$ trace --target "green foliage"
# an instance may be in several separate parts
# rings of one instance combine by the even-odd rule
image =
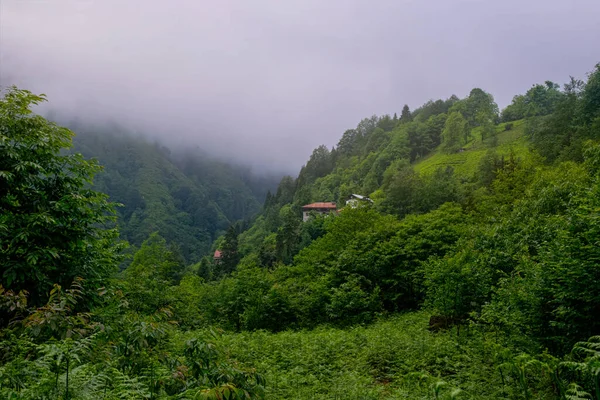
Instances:
[[[62,151],[71,147],[72,132],[32,113],[31,108],[46,99],[13,87],[5,92],[0,102],[0,212],[0,255],[2,266],[1,285],[16,292],[23,291],[28,293],[29,304],[40,305],[45,303],[53,284],[68,286],[77,276],[86,279],[86,295],[91,296],[115,270],[118,260],[117,254],[120,246],[116,244],[117,230],[109,228],[114,222],[114,207],[105,194],[90,190],[93,176],[102,169],[96,162],[86,160],[79,154],[63,155]]]
[[[518,95],[514,97],[511,104],[502,111],[501,120],[505,122],[518,120],[529,117],[542,116],[550,114],[554,112],[557,105],[560,101],[563,94],[559,91],[559,85],[547,80],[544,84],[536,84],[523,95]]]
[[[197,263],[196,267],[192,267],[193,269],[197,267],[196,271],[197,275],[206,281],[209,281],[213,279],[213,266],[210,261],[208,257],[203,257],[199,263]]]
[[[230,226],[221,244],[221,259],[216,267],[217,275],[227,274],[233,271],[240,260],[240,256],[238,246],[238,234],[234,226]]]
[[[583,122],[590,123],[597,120],[600,115],[600,63],[595,66],[595,69],[589,76],[584,89],[582,97],[582,109],[581,111]]]
[[[216,399],[230,399],[235,400],[259,398],[264,398],[265,379],[254,371],[241,369],[235,365],[225,361],[222,353],[213,341],[216,337],[216,333],[212,332],[212,337],[207,340],[190,339],[186,344],[184,352],[191,377],[189,386],[210,386],[205,389],[188,389],[180,396],[187,398]]]
[[[166,240],[157,233],[153,233],[142,245],[140,249],[135,253],[133,261],[127,269],[123,272],[125,289],[132,308],[141,312],[150,312],[167,306],[171,301],[171,297],[167,289],[178,281],[184,267],[167,245]]]
[[[262,371],[269,384],[266,390],[267,398],[311,399],[318,398],[350,398],[395,399],[413,398],[442,399],[459,398],[472,399],[521,398],[522,390],[515,376],[506,370],[501,374],[499,366],[517,358],[519,353],[497,344],[493,336],[474,329],[459,337],[452,331],[432,333],[427,330],[428,314],[419,312],[397,316],[365,326],[356,326],[344,329],[324,327],[309,331],[289,331],[273,334],[262,331],[223,335],[221,340],[240,361],[251,362]],[[526,381],[531,398],[542,399],[557,398],[552,391],[552,379],[545,366],[542,370],[526,367]],[[544,358],[539,363],[548,363]]]
[[[279,265],[272,271],[260,267],[261,255],[244,257],[236,271],[226,278],[198,291],[205,291],[201,301],[205,310],[199,320],[220,322],[226,328],[238,330],[253,329],[281,330],[290,327],[310,327],[322,322],[345,324],[371,321],[381,313],[415,309],[423,302],[424,286],[423,263],[431,257],[442,256],[452,249],[459,237],[466,218],[459,205],[447,204],[436,211],[420,216],[413,216],[401,222],[390,216],[384,217],[371,207],[347,208],[339,216],[316,219],[303,225],[301,230],[305,232],[318,228],[316,237],[310,239],[310,244],[301,250],[289,266]]]
[[[597,259],[595,247],[589,245],[596,235],[596,214],[593,210],[595,206],[597,185],[595,177],[590,187],[590,178],[580,165],[564,164],[558,169],[539,174],[534,184],[534,189],[514,210],[495,236],[504,238],[500,250],[513,258],[503,269],[508,276],[501,279],[495,300],[487,306],[488,316],[512,329],[535,336],[556,351],[563,352],[579,338],[591,336],[599,327],[588,318],[594,313],[600,302],[595,294],[598,289],[593,282],[597,282],[595,263]]]
[[[468,97],[464,102],[464,111],[461,110],[471,126],[485,126],[491,123],[495,123],[498,116],[498,107],[492,95],[478,88],[473,88]],[[460,103],[457,103],[455,108],[460,109]]]
[[[465,320],[471,311],[476,310],[488,299],[491,285],[494,280],[491,271],[483,267],[477,258],[476,252],[467,248],[451,256],[439,261],[432,261],[425,268],[427,295],[427,304],[437,313],[447,318],[454,323],[459,323]]]
[[[53,246],[52,230],[37,236],[32,223],[16,224],[38,214],[47,184],[35,151],[54,173],[52,181],[73,182],[79,204],[91,236],[85,238],[91,256],[63,266],[56,256],[30,277],[22,271],[42,265],[37,260],[21,265],[23,278],[46,282],[50,296],[42,304],[30,303],[30,294],[14,278],[0,286],[0,397],[16,399],[149,398],[153,399],[344,398],[459,398],[600,399],[600,327],[599,240],[600,159],[597,67],[585,83],[572,78],[562,92],[553,82],[535,86],[503,112],[502,119],[527,118],[502,125],[492,95],[474,88],[467,98],[430,101],[411,113],[407,105],[400,116],[371,116],[344,133],[336,149],[317,148],[296,179],[284,176],[275,195],[268,191],[262,213],[253,221],[229,222],[247,212],[243,197],[207,192],[196,175],[204,168],[193,160],[165,163],[162,157],[143,157],[145,168],[130,166],[145,181],[143,196],[114,176],[101,183],[108,187],[113,178],[132,206],[119,215],[126,228],[140,227],[132,261],[121,275],[110,281],[108,268],[95,275],[80,266],[103,255],[101,267],[117,265],[115,255],[107,247],[117,236],[109,221],[111,206],[102,195],[87,190],[97,166],[59,151],[68,145],[69,133],[26,112],[40,98],[13,88],[2,103],[3,130],[0,147],[9,157],[0,170],[1,201],[13,207],[0,225],[4,238],[22,237],[17,247],[3,246],[0,250],[12,255]],[[300,207],[309,202],[338,200],[339,212],[302,221]],[[228,224],[229,230],[211,246],[222,251],[221,261],[206,256],[188,268],[185,260],[208,253],[208,242]],[[350,194],[371,195],[359,204],[345,203]],[[165,237],[147,231],[153,221]],[[89,169],[86,175],[70,170],[74,165]],[[84,201],[87,195],[99,202],[98,209]],[[63,230],[44,219],[41,227]],[[11,139],[7,132],[19,132],[23,139]],[[177,237],[186,240],[185,247],[176,245]],[[228,171],[214,174],[227,181]],[[153,146],[163,156],[170,151]]]
[[[367,281],[360,275],[354,274],[348,276],[345,282],[332,289],[331,294],[331,299],[326,308],[329,320],[334,321],[341,321],[345,323],[363,323],[372,321],[376,313],[382,311],[382,306],[380,298],[380,290],[377,285],[374,290],[370,290],[371,282]]]
[[[428,120],[433,116],[437,116],[442,114],[446,114],[459,100],[455,95],[453,95],[445,100],[440,99],[436,100],[431,100],[427,102],[420,107],[414,110],[412,114],[413,119],[417,122],[424,122]]]
[[[405,104],[402,109],[400,120],[401,123],[407,123],[412,121],[412,114],[411,114],[409,106]]]
[[[514,121],[522,119],[526,117],[527,113],[526,109],[525,96],[521,95],[513,96],[512,103],[502,110],[501,117],[501,121],[505,122]]]
[[[0,397],[14,399],[58,398],[63,399],[113,399],[134,398],[165,399],[220,398],[224,395],[237,399],[264,398],[265,379],[253,369],[243,366],[231,358],[221,346],[214,343],[216,335],[208,336],[201,335],[184,345],[172,341],[177,338],[173,323],[168,320],[172,314],[167,310],[161,310],[149,315],[141,315],[128,309],[128,303],[121,298],[117,292],[108,295],[107,307],[83,314],[73,312],[81,298],[80,284],[76,283],[72,288],[65,291],[56,286],[48,304],[40,308],[27,310],[27,318],[0,332]]]
[[[583,161],[583,155],[585,147],[584,143],[590,139],[596,140],[599,138],[598,119],[600,104],[600,83],[600,67],[596,66],[595,70],[590,74],[587,83],[572,78],[565,86],[564,90],[552,106],[553,113],[544,117],[533,118],[528,133],[536,149],[550,162],[570,160],[579,162]],[[543,112],[535,115],[545,115]]]
[[[482,127],[478,127],[471,130],[471,140],[463,146],[464,151],[458,153],[448,154],[440,152],[434,154],[414,164],[414,170],[422,175],[429,175],[440,169],[452,168],[455,175],[463,181],[472,179],[479,172],[481,160],[486,156],[490,150],[490,145],[489,140],[485,142],[481,139],[481,131]],[[492,151],[500,157],[508,156],[512,153],[517,156],[528,159],[536,157],[529,148],[531,143],[525,138],[525,121],[515,121],[510,131],[505,131],[503,124],[496,127],[497,133],[494,134],[498,142]]]
[[[289,206],[281,207],[279,219],[281,222],[275,238],[276,246],[276,258],[284,263],[290,263],[293,257],[296,253],[299,245],[301,224],[302,222],[298,217],[297,213]]]
[[[322,145],[315,149],[306,165],[301,170],[299,174],[298,181],[300,185],[311,183],[315,180],[328,174],[333,170],[333,164],[332,155],[326,146]]]
[[[453,153],[458,152],[461,148],[462,144],[466,142],[470,132],[467,121],[464,118],[461,113],[457,112],[451,113],[446,121],[442,135],[442,148],[445,153]]]
[[[187,153],[182,150],[170,150],[163,146],[141,138],[119,127],[74,123],[69,124],[78,134],[74,139],[74,148],[86,156],[98,159],[105,169],[95,178],[94,188],[108,194],[112,200],[124,204],[117,211],[121,237],[137,247],[154,232],[158,232],[169,244],[175,243],[179,246],[182,255],[187,262],[197,262],[210,251],[212,242],[236,221],[251,218],[260,210],[260,203],[265,197],[268,189],[273,189],[278,181],[274,179],[255,176],[248,169],[229,165],[201,152]]]

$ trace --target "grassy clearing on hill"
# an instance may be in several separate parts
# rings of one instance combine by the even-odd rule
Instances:
[[[498,141],[496,146],[491,146],[489,139],[485,142],[481,139],[480,128],[473,129],[471,134],[473,139],[464,146],[464,151],[459,153],[451,154],[445,154],[437,152],[417,162],[414,167],[417,172],[421,174],[428,174],[433,173],[437,168],[449,166],[453,168],[456,175],[465,178],[471,177],[476,171],[483,156],[489,151],[494,151],[500,154],[508,154],[512,151],[517,157],[523,157],[527,156],[529,152],[528,143],[524,135],[525,127],[525,120],[511,122],[513,128],[506,130],[506,123],[501,124],[496,127],[498,133],[497,136]]]
[[[229,350],[229,355],[243,363],[254,367],[268,380],[267,399],[458,399],[487,399],[516,396],[517,387],[511,376],[502,376],[497,366],[511,358],[511,352],[497,343],[498,337],[463,328],[458,336],[455,329],[434,334],[428,330],[429,313],[417,312],[397,316],[368,325],[344,329],[324,327],[309,331],[288,331],[274,334],[263,331],[224,334],[217,340]],[[536,393],[535,398],[545,398],[545,393]],[[197,332],[182,335],[193,337]]]

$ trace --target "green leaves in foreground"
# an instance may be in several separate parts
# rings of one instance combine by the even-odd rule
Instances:
[[[71,145],[72,132],[55,124],[32,112],[32,107],[44,101],[45,97],[12,87],[0,99],[0,260],[2,266],[0,285],[15,292],[26,291],[29,295],[29,302],[34,305],[43,305],[53,284],[69,286],[76,276],[86,279],[88,289],[98,288],[115,269],[118,246],[116,246],[117,230],[109,228],[114,220],[114,205],[108,201],[107,195],[89,189],[94,175],[102,169],[96,162],[84,160],[80,154],[63,154]]]
[[[130,311],[126,302],[116,294],[109,300],[110,308],[97,310],[98,314],[74,312],[80,298],[77,281],[75,286],[66,290],[56,287],[48,304],[40,308],[26,311],[29,315],[21,321],[13,323],[12,327],[0,331],[0,398],[25,400],[44,399],[78,400],[97,399],[115,400],[122,399],[259,399],[264,397],[265,379],[252,368],[248,368],[231,358],[218,341],[219,335],[213,332],[207,334],[197,333],[181,347],[175,340],[179,338],[169,310],[159,310],[153,315],[145,316]]]

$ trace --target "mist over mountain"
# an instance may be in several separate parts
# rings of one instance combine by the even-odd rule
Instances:
[[[0,0],[0,399],[23,400],[211,399],[250,400],[293,399],[490,399],[569,400],[600,399],[600,61],[599,0],[439,0],[421,1],[377,0],[177,0]]]
[[[153,233],[157,232],[176,248],[179,255],[187,262],[196,261],[210,250],[213,241],[231,225],[237,223],[244,227],[260,209],[268,191],[273,191],[280,179],[280,175],[257,173],[246,166],[231,164],[217,159],[199,148],[169,148],[162,143],[128,131],[117,124],[93,124],[75,120],[64,124],[77,133],[74,139],[73,151],[82,153],[85,158],[94,158],[104,167],[94,180],[94,188],[107,194],[110,200],[121,205],[117,208],[118,224],[122,238],[136,248]]]
[[[571,74],[581,77],[596,60],[585,44],[600,41],[599,4],[596,0],[475,2],[459,1],[402,2],[387,0],[374,3],[357,0],[269,2],[186,0],[171,3],[156,1],[66,1],[55,2],[6,0],[0,3],[0,84],[20,86],[49,96],[49,107],[69,117],[78,116],[87,120],[115,120],[130,128],[174,145],[197,146],[223,158],[253,165],[258,169],[296,172],[317,145],[334,146],[343,131],[368,115],[399,112],[405,102],[414,108],[430,99],[445,98],[453,94],[463,97],[475,86],[492,93],[500,106],[508,104],[515,93],[521,93],[542,78],[562,83]]]

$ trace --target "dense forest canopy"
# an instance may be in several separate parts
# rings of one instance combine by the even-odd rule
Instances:
[[[268,190],[276,187],[279,178],[261,173],[254,173],[246,167],[230,165],[204,153],[199,149],[195,152],[168,148],[164,145],[129,133],[121,127],[113,125],[86,124],[82,122],[70,122],[69,126],[77,133],[73,141],[73,150],[88,158],[95,158],[104,168],[94,179],[94,188],[109,195],[110,200],[122,205],[116,208],[121,237],[137,248],[154,232],[159,232],[181,255],[189,263],[197,262],[202,256],[208,254],[215,239],[226,231],[229,226],[238,222],[247,224],[255,214],[259,212]]]
[[[534,85],[501,111],[490,93],[475,87],[467,97],[432,100],[413,110],[406,104],[397,114],[364,118],[355,128],[346,130],[335,147],[318,146],[295,178],[284,176],[253,219],[258,190],[224,164],[196,160],[193,155],[175,160],[162,148],[134,138],[80,135],[75,140],[77,152],[70,152],[72,132],[31,113],[31,106],[45,99],[14,87],[0,100],[0,255],[2,263],[0,295],[0,396],[12,399],[162,398],[166,399],[331,398],[600,399],[600,67],[599,63],[583,81],[573,78],[563,85],[548,81]],[[302,207],[316,202],[337,202],[336,212],[314,213],[304,223]],[[136,245],[126,268],[119,272],[125,238]],[[104,173],[98,163],[86,159],[93,156],[106,165]],[[125,205],[116,209],[113,197]]]

